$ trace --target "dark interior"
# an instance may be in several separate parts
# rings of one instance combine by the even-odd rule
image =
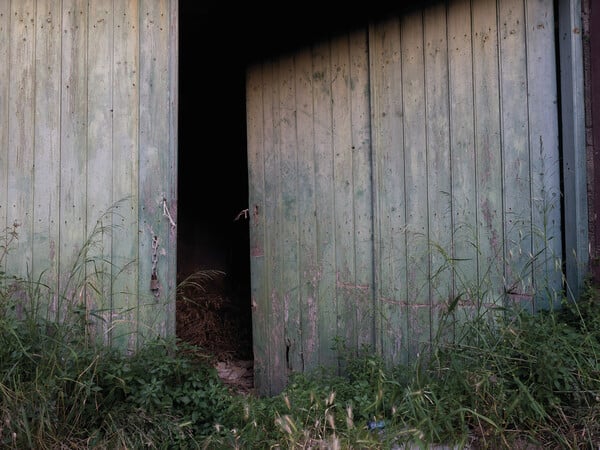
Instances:
[[[248,206],[248,185],[246,149],[245,72],[247,65],[304,46],[340,31],[348,31],[353,27],[367,24],[369,19],[389,13],[392,7],[385,2],[370,5],[370,18],[363,8],[354,9],[346,3],[341,10],[333,5],[291,5],[284,11],[254,3],[236,4],[202,2],[195,0],[179,0],[179,60],[178,245],[178,281],[201,270],[220,270],[226,273],[225,278],[210,288],[222,290],[228,304],[227,310],[237,313],[234,336],[239,340],[235,347],[239,357],[252,357],[250,294],[249,223],[246,217],[235,218]],[[398,10],[398,1],[392,4]]]

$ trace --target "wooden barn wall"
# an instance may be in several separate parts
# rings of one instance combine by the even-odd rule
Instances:
[[[408,363],[433,340],[450,305],[453,318],[464,320],[484,307],[514,302],[532,311],[557,303],[561,288],[561,218],[558,119],[553,2],[544,0],[452,0],[356,30],[250,67],[247,74],[247,102],[253,326],[256,388],[264,394],[280,392],[291,371],[307,371],[321,364],[343,370],[336,347],[342,344],[355,351],[364,345],[379,351],[389,363]],[[453,330],[443,329],[450,339]]]
[[[68,307],[84,308],[92,332],[120,347],[132,349],[146,336],[175,334],[175,249],[176,178],[177,0],[60,0],[0,0],[0,223],[3,229],[0,243],[6,242],[15,223],[18,236],[1,262],[6,273],[43,280],[49,291],[49,317],[54,318]],[[150,291],[151,277],[155,269],[160,290]]]

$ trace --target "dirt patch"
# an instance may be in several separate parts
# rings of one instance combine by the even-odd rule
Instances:
[[[253,366],[251,320],[249,308],[249,299],[243,298],[244,293],[231,287],[225,273],[216,271],[198,271],[184,280],[180,280],[176,305],[176,332],[179,339],[198,348],[202,357],[208,357],[223,381],[234,390],[241,393],[251,392],[253,388]]]

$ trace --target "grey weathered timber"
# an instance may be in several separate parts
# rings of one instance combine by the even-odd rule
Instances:
[[[566,276],[569,298],[576,299],[582,287],[584,278],[587,274],[589,260],[588,237],[586,163],[585,138],[583,73],[582,54],[581,2],[577,0],[561,0],[559,4],[558,12],[561,89],[562,135],[565,211],[564,215],[565,229],[570,231],[565,237]]]
[[[35,26],[35,42],[44,42],[44,45],[36,45],[35,86],[33,90],[44,94],[35,96],[34,107],[35,113],[34,144],[35,163],[33,171],[34,182],[33,199],[33,241],[34,257],[31,267],[31,276],[36,280],[43,275],[46,281],[58,281],[59,208],[60,197],[57,190],[60,185],[60,139],[61,71],[56,69],[60,66],[61,51],[60,38],[62,32],[60,3],[50,0],[38,1],[34,22],[45,26]],[[58,298],[57,284],[53,284],[55,292],[50,303],[56,305]]]
[[[248,159],[257,162],[248,166],[249,178],[255,181],[249,185],[249,196],[255,200],[249,209],[249,219],[252,224],[252,231],[249,236],[250,242],[250,255],[253,267],[253,272],[257,276],[252,276],[251,293],[251,304],[253,320],[253,333],[255,388],[262,392],[269,392],[267,371],[270,366],[269,361],[269,346],[268,331],[269,327],[268,314],[269,297],[266,290],[268,273],[265,269],[266,264],[265,259],[265,222],[264,218],[265,205],[264,201],[265,193],[264,179],[265,167],[265,153],[266,147],[265,132],[271,128],[264,126],[265,115],[264,82],[264,72],[262,68],[248,73],[246,81],[247,109],[247,127]]]
[[[343,371],[338,345],[357,351],[364,345],[378,351],[389,364],[409,363],[438,339],[451,339],[454,329],[443,324],[463,321],[486,308],[514,303],[530,311],[555,305],[562,295],[561,248],[557,86],[555,70],[552,2],[515,0],[454,1],[436,4],[315,43],[294,54],[252,66],[248,71],[248,131],[251,223],[253,295],[257,389],[264,394],[280,392],[290,372],[324,366]]]
[[[115,30],[113,60],[114,67],[113,86],[113,144],[115,149],[112,157],[113,177],[112,198],[117,202],[111,224],[115,231],[111,243],[111,252],[113,264],[111,273],[112,285],[112,293],[110,310],[116,313],[110,323],[111,331],[109,335],[116,346],[127,348],[134,335],[130,333],[137,321],[137,314],[139,267],[137,263],[139,240],[138,226],[139,194],[139,168],[138,164],[139,140],[139,111],[140,94],[137,69],[139,65],[139,39],[138,26],[140,19],[139,7],[133,2],[115,3],[114,22]],[[147,293],[147,283],[140,286]]]
[[[5,240],[8,238],[6,227],[8,222],[8,171],[8,165],[9,155],[8,151],[3,149],[8,149],[9,137],[8,129],[10,108],[8,98],[9,98],[10,86],[8,82],[0,83],[0,228],[0,239]],[[8,38],[9,34],[10,16],[10,0],[0,0],[0,35],[4,37],[0,41],[0,80],[8,80],[10,71],[9,56],[10,42]],[[5,270],[6,266],[6,262],[3,257],[0,261],[0,271]]]
[[[402,84],[402,67],[400,63],[400,24],[398,20],[370,25],[370,48],[371,82],[370,96],[373,100],[371,107],[372,141],[374,166],[372,181],[377,188],[373,190],[373,216],[378,219],[374,222],[373,238],[380,245],[374,245],[374,274],[376,306],[381,313],[375,315],[374,328],[381,331],[375,340],[376,348],[393,363],[406,362],[407,354],[403,349],[407,338],[408,322],[406,318],[406,307],[394,299],[405,298],[407,294],[406,253],[405,224],[406,211],[400,194],[404,187],[404,156],[402,119],[403,115],[403,99],[400,91]]]
[[[553,274],[556,269],[555,265],[564,263],[562,255],[562,240],[551,238],[561,234],[561,218],[560,165],[559,154],[555,151],[559,146],[559,124],[558,115],[547,115],[546,112],[558,108],[558,94],[557,79],[545,76],[549,71],[556,71],[555,47],[543,44],[554,39],[554,16],[545,13],[546,2],[542,0],[529,0],[526,4],[526,25],[527,46],[526,50],[528,78],[537,82],[528,84],[528,112],[531,185],[538,194],[532,197],[532,255],[536,256],[532,266],[534,289],[537,298],[535,302],[538,308],[554,307],[559,305],[562,297],[562,280],[545,274]]]
[[[138,265],[139,273],[136,330],[139,336],[173,335],[175,328],[175,265],[172,258],[176,258],[176,186],[177,151],[175,130],[177,105],[173,97],[177,91],[176,65],[170,54],[177,54],[176,10],[172,0],[139,0],[139,48],[140,56],[139,77],[140,93],[139,126],[139,177],[138,186],[139,192],[138,219],[139,236]],[[150,291],[151,278],[156,278],[156,291]]]
[[[34,2],[32,0],[21,2],[9,2],[11,20],[7,30],[11,30],[9,37],[8,64],[8,79],[10,83],[7,93],[8,115],[6,123],[8,135],[7,169],[7,201],[5,205],[7,217],[7,228],[17,222],[20,239],[14,243],[14,251],[6,256],[6,268],[9,273],[26,273],[27,268],[32,262],[32,238],[33,216],[32,206],[33,202],[33,159],[34,99],[33,90],[34,80],[31,75],[35,69],[35,58],[34,54],[35,44],[35,30],[31,23]]]
[[[85,313],[90,333],[125,350],[132,350],[148,336],[175,334],[175,276],[176,196],[177,18],[177,1],[135,1],[35,0],[17,1],[1,0],[0,5],[0,163],[0,220],[3,228],[2,243],[6,238],[6,229],[17,223],[18,236],[2,263],[9,274],[41,281],[48,289],[47,317],[61,320],[66,309],[76,307]],[[155,266],[159,289],[156,294],[150,290],[150,279]]]
[[[87,96],[88,119],[87,134],[87,143],[88,151],[86,164],[87,172],[84,202],[86,206],[86,223],[85,236],[91,236],[98,232],[98,245],[94,247],[92,256],[98,260],[95,269],[101,274],[96,281],[94,287],[100,295],[93,295],[89,291],[86,296],[87,309],[91,311],[111,310],[112,306],[112,290],[110,257],[112,249],[111,234],[103,231],[103,227],[111,228],[112,224],[112,217],[95,217],[99,211],[106,210],[114,203],[113,188],[106,186],[106,180],[114,179],[113,172],[114,168],[113,163],[115,150],[111,144],[112,135],[107,133],[112,123],[112,105],[113,91],[112,78],[105,75],[111,72],[113,57],[113,43],[114,17],[111,13],[112,2],[103,0],[88,4],[88,20],[93,25],[89,27],[88,36],[89,42],[94,44],[88,47],[88,63],[86,69],[87,84],[93,87],[93,95]],[[104,335],[110,336],[104,322],[90,316],[88,320],[93,320]]]
[[[466,289],[461,284],[461,280],[472,274],[477,273],[478,260],[476,247],[473,243],[476,237],[477,223],[476,197],[472,193],[477,192],[476,159],[472,156],[475,145],[475,121],[473,72],[472,68],[473,52],[472,42],[473,38],[469,0],[453,2],[447,13],[448,39],[449,117],[450,151],[452,202],[452,241],[453,249],[451,256],[455,273],[453,283],[453,297],[460,296],[460,304],[456,307],[454,317],[459,321],[466,320],[476,313],[478,294],[475,289]]]

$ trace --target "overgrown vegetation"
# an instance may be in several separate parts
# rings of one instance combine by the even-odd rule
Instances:
[[[356,354],[340,344],[339,349],[346,371],[342,377],[323,368],[314,373],[293,375],[285,391],[269,399],[235,393],[224,385],[202,350],[176,340],[155,339],[130,357],[90,339],[75,300],[58,323],[43,310],[52,294],[39,280],[20,279],[0,271],[0,446],[4,448],[69,449],[206,448],[328,448],[384,449],[446,445],[461,448],[600,448],[600,295],[591,284],[577,303],[564,302],[561,309],[533,314],[509,308],[482,311],[456,330],[453,342],[435,342],[431,353],[410,366],[387,367],[373,349],[366,347]],[[16,228],[7,232],[0,248],[0,268],[17,234]]]

